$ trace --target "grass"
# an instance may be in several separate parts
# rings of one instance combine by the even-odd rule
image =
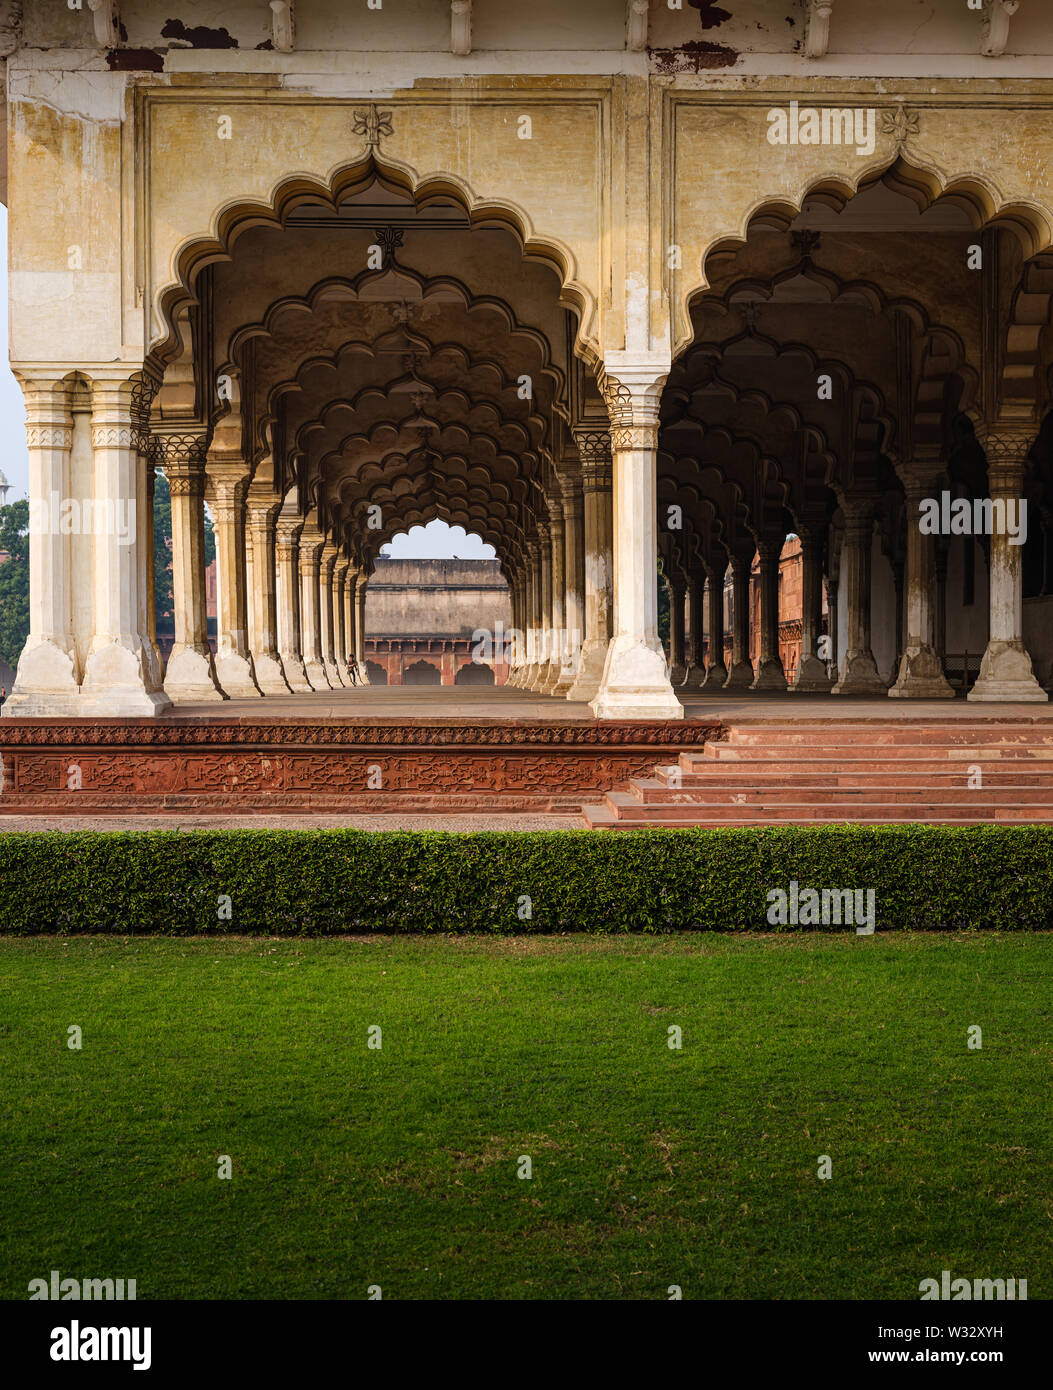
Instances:
[[[236,939],[0,939],[0,1118],[5,1163],[0,1193],[0,1297],[25,1299],[28,1281],[57,1267],[64,1276],[137,1278],[139,1298],[361,1298],[377,1283],[386,1298],[664,1298],[673,1283],[689,1298],[917,1298],[919,1281],[949,1268],[955,1276],[1028,1278],[1030,1298],[1048,1297],[1053,1272],[1050,1079],[1053,934],[908,934],[867,938],[826,933],[763,937]],[[216,1179],[218,1155],[232,1156],[233,1180]],[[367,1026],[383,1027],[383,1049],[366,1049]],[[982,1026],[983,1050],[967,1049],[967,1028]],[[83,1050],[66,1047],[71,1024],[83,1027]],[[666,1045],[671,1024],[683,1028],[682,1051]],[[532,1157],[533,1178],[516,1177],[522,1154]],[[816,1177],[822,1154],[832,1158],[832,1179]]]

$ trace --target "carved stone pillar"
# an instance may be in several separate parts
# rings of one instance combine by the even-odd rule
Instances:
[[[137,453],[137,496],[144,501],[137,508],[138,551],[137,555],[139,607],[139,630],[143,646],[147,689],[157,693],[163,691],[163,675],[160,654],[156,639],[156,604],[154,566],[155,537],[154,526],[155,473],[152,459],[153,441],[142,429],[132,429]]]
[[[870,497],[848,499],[843,503],[844,531],[840,562],[840,579],[847,596],[846,652],[839,676],[832,693],[875,696],[887,694],[887,687],[879,675],[871,648],[871,564],[875,499]]]
[[[724,652],[724,578],[726,567],[712,569],[708,572],[705,590],[708,642],[708,654],[704,680],[700,684],[699,689],[709,692],[724,688],[728,681],[728,672]]]
[[[153,688],[155,674],[142,634],[146,597],[140,593],[143,576],[139,558],[140,530],[136,511],[146,498],[138,496],[142,470],[131,411],[131,382],[96,381],[93,386],[91,419],[95,521],[95,628],[85,665],[81,690],[85,711],[117,715],[154,714],[170,705],[170,698]],[[100,507],[104,525],[98,525]]]
[[[315,525],[309,523],[304,526],[300,536],[299,553],[301,596],[301,647],[307,679],[315,691],[331,689],[323,659],[319,575],[324,539]]]
[[[251,658],[257,684],[265,694],[284,694],[290,692],[278,646],[278,616],[276,570],[276,526],[280,503],[276,497],[260,502],[250,497],[247,512],[247,526],[251,540],[253,560],[251,594],[253,620],[250,627],[252,637]]]
[[[215,701],[227,698],[218,683],[213,655],[208,642],[205,563],[204,558],[204,510],[206,437],[170,434],[158,436],[160,457],[170,488],[171,504],[174,643],[166,667],[164,689],[173,700],[181,702]]]
[[[611,421],[613,486],[614,636],[609,646],[600,689],[589,704],[598,718],[683,718],[683,709],[671,686],[657,628],[657,476],[658,408],[666,373],[649,364],[625,362],[619,357],[601,381]]]
[[[933,497],[938,475],[924,468],[899,468],[906,494],[907,557],[906,564],[906,599],[907,639],[902,654],[897,679],[887,693],[894,698],[954,698],[954,692],[946,678],[935,648],[935,559],[936,537],[922,529],[922,502]]]
[[[550,647],[547,678],[541,687],[541,693],[556,694],[564,667],[564,655],[566,648],[565,589],[565,547],[564,524],[561,496],[557,495],[548,498],[549,507],[551,542],[550,567],[550,596],[549,619]]]
[[[334,567],[333,582],[334,636],[334,658],[341,682],[345,686],[349,684],[346,672],[348,652],[348,630],[346,626],[346,600],[347,582],[350,564],[347,555],[340,555]]]
[[[701,569],[685,574],[685,656],[686,676],[680,688],[680,693],[698,691],[705,676],[703,655],[705,642],[704,619],[704,597],[705,575]]]
[[[22,382],[26,406],[26,429],[29,458],[29,560],[30,578],[29,635],[19,659],[14,685],[3,708],[3,714],[32,716],[71,713],[79,695],[72,621],[72,550],[70,533],[63,534],[56,513],[69,496],[73,422],[68,383],[52,379]]]
[[[334,574],[338,552],[335,544],[330,540],[323,547],[319,571],[319,599],[322,657],[330,687],[336,689],[341,688],[342,684],[336,663],[335,648]]]
[[[336,617],[334,607],[334,577],[338,553],[334,543],[328,541],[323,548],[319,572],[319,598],[321,629],[322,656],[330,686],[335,689],[343,688],[336,662],[335,645]]]
[[[547,521],[540,521],[538,525],[539,541],[539,585],[540,591],[539,614],[539,648],[537,666],[531,688],[538,693],[543,693],[553,676],[559,673],[553,658],[553,629],[552,616],[553,594],[553,577],[552,564],[553,548],[551,528]]]
[[[733,609],[732,618],[732,665],[724,685],[725,689],[744,690],[749,688],[755,678],[750,655],[750,585],[752,566],[752,551],[743,549],[731,556]]]
[[[215,660],[216,675],[220,685],[230,698],[258,698],[261,694],[256,682],[247,641],[247,605],[244,541],[246,483],[240,458],[232,469],[210,463],[207,471],[212,490],[212,507],[216,544],[217,570],[217,648]]]
[[[356,656],[360,670],[360,683],[368,686],[370,682],[366,672],[366,658],[365,651],[366,629],[365,614],[369,573],[363,568],[356,575],[355,610],[355,642]]]
[[[686,633],[685,614],[686,580],[680,571],[674,571],[667,577],[670,595],[670,624],[669,679],[671,684],[675,689],[682,685],[687,675],[685,640]]]
[[[825,693],[830,691],[831,683],[826,663],[818,656],[822,611],[822,582],[821,547],[818,535],[803,529],[800,534],[802,589],[802,626],[800,659],[790,689],[802,693]]]
[[[279,659],[289,688],[295,693],[308,693],[312,688],[306,676],[301,649],[301,639],[299,557],[299,539],[302,523],[298,517],[288,518],[279,517],[275,530],[276,578],[277,584],[277,639]]]
[[[356,604],[356,597],[358,590],[358,563],[352,559],[347,569],[347,576],[343,593],[343,631],[345,635],[345,670],[347,670],[347,656],[358,656],[358,651],[356,644],[356,625],[358,610]],[[359,676],[365,677],[365,666]]]
[[[520,688],[532,689],[539,663],[540,631],[540,542],[532,538],[526,542],[526,626],[525,630],[526,646],[526,662],[520,682]]]
[[[613,629],[612,484],[612,461],[609,432],[579,431],[575,435],[581,462],[584,534],[584,639],[577,672],[567,694],[569,701],[591,701],[599,690]]]
[[[559,477],[564,526],[564,618],[565,636],[561,656],[559,679],[552,692],[565,697],[572,687],[579,668],[585,629],[585,547],[584,514],[581,473],[576,471],[563,473]]]
[[[978,433],[978,439],[987,454],[989,489],[996,521],[990,539],[989,580],[989,638],[977,680],[966,698],[981,702],[1004,701],[1048,702],[1048,695],[1035,678],[1030,656],[1023,642],[1022,549],[1023,532],[1014,540],[1007,525],[996,524],[999,510],[1007,521],[1010,503],[1020,509],[1028,454],[1033,438],[1029,431],[1007,431]]]
[[[782,540],[760,541],[757,548],[759,564],[759,654],[755,677],[749,688],[756,691],[784,691],[788,687],[779,648],[779,581]]]

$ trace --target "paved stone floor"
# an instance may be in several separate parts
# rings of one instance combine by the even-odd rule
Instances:
[[[594,717],[588,705],[505,687],[402,687],[354,689],[179,706],[167,719],[355,719],[389,721],[472,719],[480,722],[518,720],[591,721]],[[738,693],[733,696],[718,692],[711,695],[682,695],[687,718],[728,720],[755,719],[979,719],[1001,717],[1053,718],[1053,704],[976,704],[963,699],[922,701],[845,697]]]

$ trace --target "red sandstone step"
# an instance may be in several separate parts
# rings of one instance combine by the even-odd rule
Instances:
[[[869,781],[864,785],[806,788],[791,786],[777,788],[721,787],[673,789],[659,779],[633,778],[629,784],[629,794],[642,804],[649,806],[755,806],[810,803],[818,805],[842,804],[868,801],[876,805],[970,805],[975,804],[1024,805],[1053,803],[1053,778],[1045,785],[1027,786],[1012,785],[969,790],[964,783],[939,787],[916,783],[903,787],[874,787]]]
[[[958,724],[893,726],[853,725],[844,728],[830,721],[801,730],[780,725],[742,727],[737,725],[729,728],[726,743],[739,746],[772,745],[813,746],[819,733],[821,742],[843,747],[852,744],[923,744],[935,741],[942,745],[993,743],[1053,746],[1053,721],[1037,726],[978,725]]]
[[[794,787],[804,790],[857,786],[862,779],[858,770],[816,770],[807,765],[797,768],[783,764],[774,764],[771,770],[758,770],[758,765],[711,764],[698,771],[687,771],[676,766],[655,768],[655,780],[673,790],[696,790],[716,787],[722,790]],[[873,786],[917,786],[921,776],[929,786],[966,787],[969,776],[968,766],[950,768],[945,762],[934,765],[912,763],[908,769],[892,772],[866,771],[865,782]],[[1053,787],[1053,768],[1001,764],[981,764],[983,788],[1014,785]],[[674,786],[673,772],[678,774],[678,781]]]
[[[1053,763],[1053,746],[995,745],[919,745],[915,751],[904,745],[853,745],[847,750],[835,744],[816,744],[789,747],[772,744],[744,747],[712,742],[706,744],[702,755],[690,755],[700,761],[749,764],[778,761],[792,764],[804,758],[810,763],[836,762],[847,765],[864,767],[870,763],[896,761],[909,765],[916,762],[1024,761]]]
[[[1043,803],[1025,806],[995,804],[988,801],[955,805],[919,801],[907,806],[886,807],[869,801],[832,803],[828,805],[791,803],[775,806],[769,804],[749,808],[753,812],[764,811],[763,823],[791,821],[797,823],[828,822],[867,820],[879,823],[887,821],[926,822],[936,819],[944,823],[1008,822],[1053,823],[1053,800],[1053,796]],[[643,804],[629,792],[607,793],[606,804],[621,822],[643,824],[723,824],[729,820],[728,812],[739,808],[715,805],[684,805]]]
[[[774,824],[770,817],[730,818],[702,823],[695,819],[652,821],[631,821],[619,819],[616,813],[607,806],[590,806],[583,807],[583,816],[587,827],[599,830],[629,831],[649,828],[672,829],[707,829],[762,828]],[[853,826],[871,827],[917,824],[962,827],[967,825],[988,823],[994,817],[983,817],[974,821],[962,819],[948,820],[935,815],[882,815],[871,818],[854,812],[820,822],[813,818],[779,818],[779,826],[804,826],[821,824],[849,824]],[[1053,825],[1053,817],[1028,816],[1018,823],[1027,824]]]

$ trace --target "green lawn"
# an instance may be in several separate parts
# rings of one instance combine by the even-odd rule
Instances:
[[[140,1298],[361,1298],[377,1283],[386,1298],[664,1298],[675,1283],[687,1298],[915,1298],[923,1277],[1026,1277],[1031,1299],[1049,1297],[1053,1267],[1051,1104],[1053,934],[800,935],[774,937],[392,938],[306,940],[0,939],[0,1104],[4,1165],[0,1191],[0,1297],[25,1298],[31,1277],[136,1277]],[[232,1156],[233,1180],[216,1178],[219,1154]],[[382,1026],[383,1049],[367,1050],[367,1027]],[[967,1049],[967,1028],[981,1025],[983,1050]],[[82,1051],[67,1048],[67,1028],[83,1027]],[[669,1025],[683,1028],[682,1051],[667,1047]],[[533,1178],[517,1178],[518,1156],[532,1157]],[[832,1158],[832,1179],[816,1177],[822,1154]]]

